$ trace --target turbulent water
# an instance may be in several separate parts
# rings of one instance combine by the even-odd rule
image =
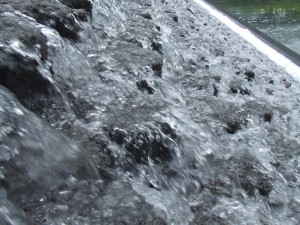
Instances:
[[[300,94],[299,83],[242,39],[227,28],[192,1],[186,0],[80,0],[1,0],[0,15],[0,195],[0,224],[8,225],[45,224],[53,225],[112,224],[170,224],[174,225],[197,224],[297,225],[300,221],[300,167],[299,118]]]

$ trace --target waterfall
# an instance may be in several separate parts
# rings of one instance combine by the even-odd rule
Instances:
[[[46,0],[2,0],[0,10],[0,197],[0,223],[6,225],[47,224],[51,225],[72,224],[125,224],[136,225],[141,224],[174,225],[249,224],[257,225],[298,224],[300,220],[299,175],[299,110],[300,100],[299,83],[280,67],[211,15],[192,0]]]

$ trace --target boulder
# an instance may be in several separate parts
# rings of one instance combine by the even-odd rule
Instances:
[[[68,138],[49,126],[48,124],[23,107],[11,93],[4,87],[0,86],[0,122],[1,126],[0,131],[0,172],[1,176],[0,181],[2,185],[6,189],[8,198],[20,206],[24,205],[33,199],[37,199],[54,186],[65,180],[67,177],[72,176],[81,179],[94,179],[98,177],[97,172],[92,162],[87,159],[85,153]]]

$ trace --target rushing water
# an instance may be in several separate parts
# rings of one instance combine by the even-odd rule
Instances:
[[[234,14],[239,18],[251,24],[258,29],[275,40],[279,42],[299,54],[300,54],[300,2],[297,0],[259,0],[255,1],[247,0],[212,0],[220,6],[226,9],[230,12]]]
[[[300,220],[300,132],[300,95],[299,84],[280,67],[271,61],[192,1],[182,0],[82,0],[73,1],[68,0],[1,0],[0,7],[0,124],[0,224],[7,225],[169,225],[234,225],[238,224],[257,225],[298,225]]]

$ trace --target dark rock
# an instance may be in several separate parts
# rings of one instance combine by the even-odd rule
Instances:
[[[254,196],[256,188],[256,187],[251,180],[249,180],[246,176],[243,180],[242,178],[240,185],[241,183],[241,186],[246,192],[249,196]]]
[[[274,90],[267,88],[266,89],[266,93],[269,95],[273,95],[274,94]]]
[[[79,136],[77,139],[82,139],[81,146],[84,146],[85,150],[92,158],[94,164],[99,174],[103,179],[108,180],[111,178],[115,177],[115,175],[113,169],[115,168],[116,164],[116,157],[117,157],[111,149],[109,145],[110,142],[106,135],[96,132],[98,133],[90,134],[89,136],[85,136],[83,133],[80,138]]]
[[[94,103],[83,98],[79,98],[77,99],[72,103],[76,106],[76,110],[75,111],[76,115],[83,117],[85,117],[87,111],[93,110],[95,109],[94,104]]]
[[[142,17],[149,20],[152,20],[152,17],[150,13],[144,13],[146,14],[141,14]]]
[[[242,189],[246,192],[248,196],[253,197],[259,194],[268,197],[273,188],[272,182],[273,180],[272,176],[266,172],[256,159],[252,156],[246,151],[245,151],[243,155],[236,158],[234,155],[229,163],[230,167],[225,167],[226,173],[229,172],[229,175],[233,181],[238,183]]]
[[[136,45],[141,48],[143,48],[143,44],[138,40],[135,38],[131,38],[129,39],[125,39],[127,42],[132,43]]]
[[[254,72],[249,70],[250,71],[246,71],[244,74],[244,75],[247,80],[248,82],[249,80],[249,82],[254,80],[255,76],[255,73]]]
[[[268,179],[265,177],[260,177],[257,183],[257,188],[260,194],[264,196],[268,197],[273,188],[273,186],[269,179]]]
[[[265,102],[261,102],[253,101],[253,100],[245,103],[242,107],[244,110],[244,111],[246,114],[258,117],[262,120],[266,122],[271,123],[271,122],[273,118],[273,111],[269,104]]]
[[[188,61],[187,60],[183,66],[185,70],[189,71],[193,74],[195,74],[197,71],[199,67],[198,65],[194,60],[190,59]]]
[[[19,47],[23,47],[29,52],[35,52],[39,56],[42,61],[46,61],[48,58],[48,50],[47,41],[48,43],[47,37],[42,34],[36,24],[29,23],[25,18],[15,15],[8,15],[10,14],[5,15],[1,14],[0,27],[2,34],[0,38],[0,42],[4,43],[12,41],[12,36],[16,40],[20,41],[20,45],[25,45]],[[0,50],[9,52],[10,50],[4,48]],[[16,20],[20,22],[18,24]]]
[[[108,167],[101,165],[102,166],[98,166],[98,172],[102,179],[103,178],[104,180],[111,181],[116,180],[118,176],[117,177],[117,172],[114,170]]]
[[[280,162],[276,161],[271,161],[270,164],[275,167],[277,168],[281,166],[282,164]]]
[[[128,133],[128,137],[126,138],[125,147],[127,151],[131,153],[134,157],[136,162],[139,163],[147,163],[148,161],[148,157],[151,150],[151,147],[150,132],[148,129],[138,128],[133,128],[135,129],[131,129]]]
[[[239,130],[241,129],[241,125],[240,122],[236,121],[231,121],[227,123],[227,127],[224,129],[230,134],[234,134]]]
[[[41,46],[37,49],[36,48],[33,50],[37,50],[38,52],[38,53],[40,56],[41,60],[45,62],[47,60],[48,56],[48,47],[46,43],[46,38],[44,37],[38,36],[34,34],[31,34],[26,37],[21,39],[20,39],[25,45],[32,49],[34,48],[32,47],[37,45]]]
[[[217,195],[221,196],[232,197],[232,184],[228,183],[227,183],[221,179],[217,178],[218,179],[215,179],[211,187],[210,188],[211,192]]]
[[[41,73],[38,67],[39,63],[35,59],[27,57],[14,53],[0,52],[0,84],[12,91],[18,98],[23,105],[30,110],[41,115],[44,111],[44,109],[49,109],[55,105],[55,108],[58,108],[60,112],[64,111],[65,107],[62,95],[60,93],[48,77]],[[55,115],[59,118],[61,115]]]
[[[220,83],[221,79],[221,77],[219,76],[213,76],[213,79],[218,83]]]
[[[112,131],[110,131],[109,135],[111,139],[112,140],[119,144],[123,144],[127,135],[127,134],[126,130],[121,129],[117,128],[113,129]]]
[[[147,164],[149,159],[152,159],[156,163],[160,163],[170,161],[172,158],[173,150],[175,142],[171,139],[163,136],[159,130],[151,128],[143,127],[144,126],[137,127],[139,126],[134,126],[128,129],[126,138],[125,139],[125,147],[128,152],[131,153],[137,163]]]
[[[251,91],[246,88],[242,86],[242,88],[241,86],[239,92],[240,90],[240,94],[245,95],[250,95],[251,93]]]
[[[89,137],[90,140],[94,142],[98,145],[99,145],[103,148],[106,148],[108,146],[108,142],[102,135],[98,133],[93,133],[95,134],[91,134]]]
[[[179,37],[186,38],[186,33],[183,32],[178,35],[181,36]]]
[[[80,97],[76,97],[72,92],[69,92],[67,95],[73,105],[72,104],[72,108],[75,114],[78,118],[85,118],[88,112],[95,109],[94,104],[92,101],[88,100],[85,99]]]
[[[103,149],[100,148],[96,149],[87,149],[85,150],[93,156],[93,161],[95,165],[98,169],[98,173],[100,168],[106,170],[105,168],[107,168],[107,170],[110,170],[114,168],[115,168],[116,162],[116,155],[114,155],[112,150],[108,147],[107,147]],[[112,171],[111,171],[112,173],[114,172]],[[102,175],[101,174],[101,173],[98,174]]]
[[[97,221],[96,225],[97,224],[103,224],[107,225],[111,224],[126,225],[167,225],[167,223],[162,219],[160,217],[155,210],[156,210],[153,205],[147,202],[144,196],[142,196],[133,190],[130,183],[127,183],[119,181],[115,181],[110,183],[106,189],[105,195],[101,197],[94,200],[91,206],[82,210],[88,212],[91,208],[95,208],[104,207],[111,210],[112,214],[109,214],[102,212],[93,216],[94,217],[92,221]],[[115,202],[120,203],[116,206],[112,205],[111,202]],[[108,202],[106,201],[111,200]]]
[[[173,139],[174,139],[178,136],[177,135],[175,131],[168,123],[164,122],[165,123],[159,123],[161,131],[166,135],[167,135]]]
[[[110,70],[105,64],[105,62],[99,62],[93,67],[97,72],[101,72],[100,73],[105,71]]]
[[[154,140],[151,143],[152,152],[150,154],[150,158],[156,163],[161,163],[169,161],[172,159],[172,149],[170,149],[170,147],[161,137],[157,136],[156,136]]]
[[[146,180],[146,185],[150,188],[157,189],[155,190],[161,191],[161,190],[160,186],[153,182],[150,181],[152,180]]]
[[[125,70],[130,73],[132,73],[132,71],[141,70],[140,73],[144,73],[143,74],[151,72],[149,68],[153,70],[153,75],[158,76],[162,76],[163,56],[156,51],[154,51],[150,48],[149,48],[137,47],[140,44],[144,42],[144,41],[134,38],[138,41],[137,45],[127,41],[134,40],[131,34],[137,32],[143,37],[147,40],[156,40],[152,35],[157,34],[157,32],[152,30],[150,33],[148,29],[143,29],[139,30],[135,28],[128,27],[128,32],[127,30],[123,36],[122,32],[122,40],[126,39],[126,41],[118,42],[115,44],[109,46],[100,54],[106,55],[110,55],[118,63],[110,66],[110,71],[120,71]],[[143,30],[148,33],[142,33]],[[153,26],[151,28],[149,27],[150,30]]]
[[[215,49],[214,52],[215,55],[218,56],[224,56],[225,53],[223,53],[225,52],[219,49]]]
[[[203,56],[199,59],[202,61],[208,63],[210,61],[205,57]]]
[[[205,89],[205,85],[201,84],[197,87],[197,90],[201,90]]]
[[[156,51],[161,54],[163,54],[162,47],[161,43],[160,43],[157,41],[151,41],[151,48],[155,51]]]
[[[91,14],[92,12],[92,7],[93,9],[92,2],[89,0],[58,0],[62,3],[73,9],[83,9],[87,12]]]
[[[78,34],[79,28],[75,23],[71,22],[72,25],[75,25],[73,26],[69,26],[65,25],[70,22],[69,21],[66,23],[60,21],[56,21],[54,25],[53,24],[53,28],[57,30],[59,34],[63,37],[75,40],[78,40],[79,38]],[[42,23],[43,23],[43,21],[39,21]],[[72,21],[71,19],[70,21]]]
[[[293,174],[284,174],[285,179],[290,183],[294,183],[298,181],[297,177]]]
[[[145,90],[149,93],[147,94],[154,94],[154,89],[150,86],[149,85],[146,80],[140,80],[142,81],[138,81],[136,84],[140,90]]]
[[[270,123],[272,121],[273,113],[271,112],[267,113],[266,112],[263,116],[265,122],[269,122]]]
[[[178,16],[174,16],[172,17],[173,21],[178,23]]]
[[[282,82],[284,84],[285,88],[290,88],[291,86],[291,82],[289,82],[285,79],[283,79]]]
[[[198,203],[200,204],[194,205],[191,208],[195,215],[194,219],[191,223],[191,225],[200,225],[198,224],[205,225],[228,225],[231,223],[227,222],[226,218],[220,216],[219,213],[215,213],[213,209],[213,207],[217,205],[217,198],[215,195],[204,193],[202,199],[202,201]]]
[[[238,93],[238,89],[234,87],[230,87],[230,89],[233,94],[237,94]]]
[[[0,148],[1,179],[5,181],[7,194],[12,201],[18,205],[22,205],[26,204],[34,199],[40,198],[45,192],[58,183],[66,179],[66,177],[73,176],[79,179],[85,179],[90,178],[94,179],[98,177],[96,169],[83,152],[69,139],[51,127],[45,122],[21,106],[12,94],[8,94],[8,90],[0,86],[0,97],[1,105],[4,110],[0,110],[1,132],[1,142],[2,146],[14,146],[10,149]]]
[[[213,85],[213,95],[217,97],[219,93],[218,89],[217,89],[216,85]]]
[[[242,95],[250,95],[251,93],[251,91],[247,88],[238,83],[234,83],[234,82],[230,84],[230,87],[231,93],[235,94],[240,93]]]
[[[241,185],[246,192],[249,196],[253,196],[255,195],[255,191],[258,190],[259,194],[268,197],[273,188],[272,185],[272,184],[266,177],[262,176],[257,178],[259,179],[257,180],[253,180],[249,179],[246,177],[241,181]]]
[[[157,63],[152,65],[152,69],[155,75],[161,78],[162,76],[162,70],[163,64],[161,63]]]
[[[14,6],[16,9],[24,11],[24,13],[31,17],[33,17],[37,22],[50,27],[56,29],[61,36],[67,38],[74,40],[79,40],[79,35],[78,33],[81,29],[78,23],[74,20],[73,15],[81,19],[86,20],[84,14],[81,10],[71,9],[68,7],[58,3],[57,1],[53,0],[46,1],[30,0],[24,5],[16,5]]]

